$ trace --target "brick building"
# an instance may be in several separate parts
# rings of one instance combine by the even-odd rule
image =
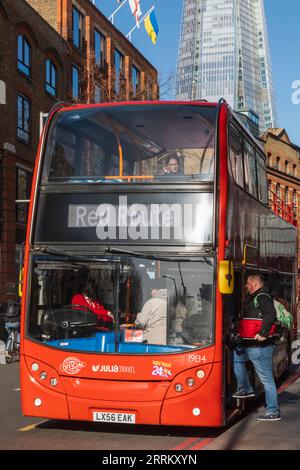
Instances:
[[[283,201],[283,207],[286,206],[291,209],[298,224],[298,233],[300,238],[300,148],[291,142],[284,128],[277,128],[275,129],[270,129],[263,135],[263,140],[267,157],[267,165],[268,179],[270,194],[273,198]],[[300,246],[298,246],[298,268],[300,271]],[[277,210],[282,211],[280,205]]]
[[[139,52],[100,12],[89,0],[26,0],[1,0],[0,5],[0,214],[0,302],[5,301],[9,292],[16,289],[16,282],[22,244],[25,239],[28,203],[14,202],[29,199],[33,167],[38,144],[41,112],[48,112],[54,104],[60,101],[74,102],[72,101],[95,102],[114,100],[142,99],[156,99],[158,95],[157,72]]]
[[[0,257],[0,301],[5,300],[5,294],[15,288],[16,274],[17,270],[16,263],[20,257],[21,248],[25,238],[28,203],[15,204],[15,200],[25,200],[29,198],[33,166],[39,138],[39,126],[40,112],[49,110],[57,100],[64,99],[66,92],[66,70],[64,65],[68,50],[67,44],[60,35],[47,24],[40,15],[23,0],[2,0],[0,7],[0,42],[1,46],[0,71],[0,79],[2,92],[0,102],[0,211],[1,248]],[[50,89],[51,81],[45,69],[55,65],[57,72],[56,82],[61,85]]]
[[[68,83],[73,86],[69,89],[70,98],[80,101],[90,102],[107,101],[119,101],[140,99],[145,100],[158,98],[157,72],[153,67],[126,38],[95,6],[90,0],[49,0],[42,2],[38,0],[25,0],[43,16],[43,17],[68,43],[70,54],[68,73]]]

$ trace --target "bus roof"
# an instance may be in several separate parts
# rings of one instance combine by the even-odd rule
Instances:
[[[84,109],[101,107],[111,107],[126,106],[139,105],[143,106],[148,105],[169,105],[202,106],[217,107],[218,104],[204,101],[199,101],[136,101],[114,102],[109,102],[86,104],[78,104],[58,103],[53,107],[51,111],[56,107],[60,107],[60,111],[65,112],[63,111],[68,111],[71,109]]]

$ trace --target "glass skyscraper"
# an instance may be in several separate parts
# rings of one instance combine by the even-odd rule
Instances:
[[[196,100],[205,99],[209,101],[218,101],[220,97],[224,97],[235,110],[252,110],[257,113],[260,119],[260,130],[272,127],[277,127],[277,116],[266,21],[263,0],[184,0],[184,4],[176,74],[176,100]]]

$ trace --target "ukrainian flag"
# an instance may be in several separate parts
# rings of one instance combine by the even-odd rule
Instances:
[[[145,26],[145,28],[153,43],[154,44],[156,44],[156,42],[159,30],[157,21],[156,16],[154,11],[152,11],[146,18],[144,22]]]

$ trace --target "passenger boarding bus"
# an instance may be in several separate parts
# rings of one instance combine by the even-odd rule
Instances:
[[[231,362],[233,326],[242,309],[246,276],[252,271],[264,274],[273,295],[283,300],[290,312],[296,314],[296,232],[292,212],[282,210],[289,222],[269,208],[265,156],[260,144],[251,135],[225,101],[217,103],[201,102],[141,102],[67,106],[59,105],[50,113],[41,138],[35,168],[25,253],[21,343],[21,390],[24,415],[56,419],[158,425],[207,426],[224,426],[237,412],[237,403],[231,396],[236,386]],[[291,342],[296,332],[296,325],[294,330],[281,336],[274,358],[274,372],[277,378],[288,368]],[[259,394],[259,385],[250,367],[249,373]]]

